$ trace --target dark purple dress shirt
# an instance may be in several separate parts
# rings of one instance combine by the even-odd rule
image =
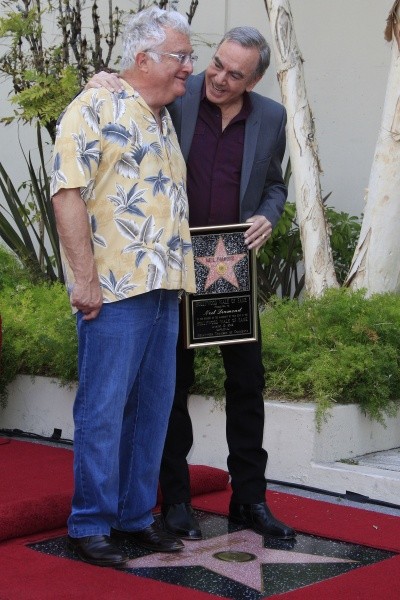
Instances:
[[[189,202],[189,223],[191,227],[198,227],[239,223],[240,181],[244,144],[245,122],[252,109],[249,95],[245,92],[242,109],[222,132],[222,117],[220,108],[208,101],[203,87],[203,97],[200,103],[197,121],[192,143],[187,162],[187,187]]]

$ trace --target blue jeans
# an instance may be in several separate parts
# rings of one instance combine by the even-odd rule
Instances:
[[[79,384],[74,406],[74,472],[75,486],[68,526],[69,535],[76,538],[94,535],[109,535],[111,527],[128,531],[142,530],[153,522],[152,510],[156,502],[160,463],[175,386],[175,357],[178,327],[178,295],[176,291],[157,290],[135,297],[104,305],[96,319],[85,322],[79,312],[77,318],[79,350]]]

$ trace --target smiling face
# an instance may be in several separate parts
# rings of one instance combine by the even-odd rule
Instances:
[[[150,77],[153,81],[158,91],[157,95],[160,100],[160,106],[170,103],[178,97],[184,95],[186,88],[186,81],[188,77],[193,71],[193,66],[190,61],[186,64],[181,64],[177,57],[169,56],[168,53],[177,54],[191,54],[193,49],[189,37],[182,33],[166,28],[166,40],[161,44],[153,49],[156,56],[154,61],[151,58],[151,52],[147,53],[150,60],[148,64]]]
[[[209,101],[219,106],[222,110],[227,109],[239,103],[244,92],[248,92],[252,90],[260,78],[254,76],[259,60],[259,51],[255,48],[246,48],[235,42],[225,40],[217,50],[212,60],[205,73],[206,95]]]

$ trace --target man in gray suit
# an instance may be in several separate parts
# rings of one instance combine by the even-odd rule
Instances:
[[[189,224],[194,227],[252,222],[246,234],[249,248],[258,248],[268,239],[282,212],[287,194],[283,180],[281,164],[284,155],[286,114],[283,106],[252,91],[269,65],[270,49],[262,35],[252,27],[237,27],[225,34],[205,72],[189,78],[185,95],[168,106],[188,169]],[[228,466],[233,491],[229,512],[230,519],[253,529],[261,534],[286,539],[295,537],[293,529],[275,519],[265,502],[267,452],[263,449],[264,411],[263,393],[264,375],[260,341],[220,346],[226,374],[225,388],[226,392],[227,440],[229,449]],[[175,395],[161,466],[160,483],[163,496],[162,516],[165,528],[185,539],[201,539],[201,531],[190,505],[190,484],[187,457],[193,442],[192,426],[187,404],[189,390],[194,381],[194,350],[184,350],[181,333],[177,351],[177,377]]]
[[[251,91],[265,73],[270,61],[270,47],[258,30],[251,27],[236,27],[225,34],[205,72],[188,78],[186,94],[168,107],[171,114],[188,170],[187,187],[189,202],[189,224],[194,227],[252,222],[245,234],[248,247],[258,249],[269,237],[283,210],[287,192],[282,176],[282,161],[285,149],[285,134],[286,114],[283,105]],[[260,335],[258,341],[224,345],[220,346],[226,374],[226,431],[229,453],[227,464],[231,478],[232,494],[229,510],[229,520],[249,527],[263,535],[284,539],[295,538],[295,530],[274,518],[265,501],[267,452],[263,449],[264,413],[263,390],[265,384]],[[175,396],[161,465],[160,482],[163,497],[162,518],[166,530],[188,540],[202,539],[201,529],[191,507],[189,471],[187,457],[193,442],[192,426],[187,403],[190,388],[194,381],[194,351],[184,349],[181,331],[177,349],[177,367]],[[111,78],[117,91],[119,84]],[[107,85],[107,79],[96,80]]]

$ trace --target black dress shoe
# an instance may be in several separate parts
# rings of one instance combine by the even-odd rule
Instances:
[[[100,566],[117,567],[124,566],[129,559],[115,546],[112,543],[109,536],[103,535],[95,535],[81,538],[73,538],[68,535],[68,544],[71,549],[75,551],[78,556],[84,561],[94,565]]]
[[[154,523],[140,531],[130,532],[112,529],[112,535],[118,537],[126,539],[134,542],[141,547],[156,552],[175,552],[181,550],[185,545],[177,538],[173,535],[161,529]]]
[[[263,535],[285,540],[294,538],[296,534],[292,528],[279,521],[273,516],[265,502],[254,504],[240,504],[231,501],[229,509],[229,520],[234,523],[241,524]]]
[[[163,504],[161,508],[161,522],[165,530],[185,540],[202,540],[202,535],[199,524],[189,503],[180,503],[178,504]]]

